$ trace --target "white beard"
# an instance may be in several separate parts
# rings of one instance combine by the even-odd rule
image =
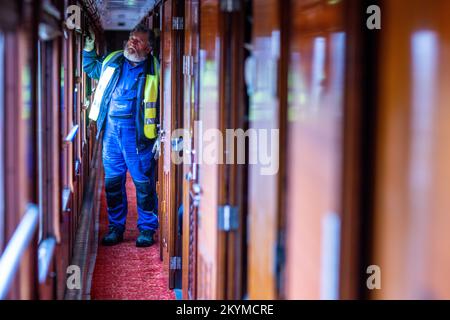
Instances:
[[[133,54],[131,53],[125,48],[124,53],[125,58],[134,63],[139,63],[145,61],[147,58],[147,56],[141,56],[136,53]]]

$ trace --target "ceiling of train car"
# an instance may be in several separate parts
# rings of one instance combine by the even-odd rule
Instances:
[[[97,7],[102,20],[102,25],[105,30],[130,30],[139,23],[144,16],[154,7],[156,0],[96,0]]]

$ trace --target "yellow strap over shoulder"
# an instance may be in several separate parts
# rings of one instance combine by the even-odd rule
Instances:
[[[117,50],[119,51],[115,51],[109,54],[104,60],[102,64],[102,68],[104,68],[107,63],[114,57],[118,54],[123,52],[123,50]]]

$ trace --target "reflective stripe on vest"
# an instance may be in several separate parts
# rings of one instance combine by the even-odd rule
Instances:
[[[144,135],[149,139],[153,139],[157,137],[157,107],[156,105],[158,96],[159,72],[157,64],[156,58],[153,57],[154,69],[154,75],[147,75],[146,80],[144,92],[144,101],[143,99],[144,107]]]
[[[145,83],[143,104],[144,106],[144,134],[146,138],[153,139],[157,137],[157,107],[156,105],[158,96],[159,76],[159,70],[156,58],[153,57],[154,69],[154,75],[147,74]],[[102,74],[96,90],[94,99],[89,116],[90,119],[96,121],[98,117],[100,109],[100,105],[102,101],[104,93],[110,82],[114,73],[115,69],[114,67],[106,67],[107,63],[124,51],[117,51],[108,55],[105,59],[102,66]]]
[[[89,114],[89,118],[94,121],[97,121],[100,112],[100,108],[103,96],[105,91],[108,86],[111,79],[114,73],[115,69],[116,68],[108,67],[102,74],[99,82],[96,88],[95,93],[94,100]]]
[[[105,67],[110,60],[114,57],[122,53],[122,51],[115,51],[106,57],[102,64],[102,73],[98,84],[96,88],[93,103],[90,110],[89,114],[89,118],[94,121],[97,121],[100,111],[100,109],[104,93],[110,82],[116,68],[111,67],[107,67],[105,70]]]

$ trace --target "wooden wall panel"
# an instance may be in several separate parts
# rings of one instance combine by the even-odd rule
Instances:
[[[221,234],[226,247],[226,253],[224,257],[225,271],[226,276],[224,289],[225,293],[224,298],[234,300],[243,298],[246,293],[246,260],[247,204],[246,198],[248,187],[248,164],[239,162],[238,155],[245,149],[245,145],[237,145],[238,139],[234,139],[234,150],[227,143],[223,153],[225,164],[220,167],[220,177],[221,185],[220,204],[228,205],[237,209],[237,215],[238,225],[235,230],[226,231]],[[244,82],[245,76],[245,54],[244,43],[246,34],[250,42],[249,25],[245,25],[246,11],[246,6],[243,1],[236,1],[239,5],[229,12],[222,9],[221,18],[221,64],[222,68],[221,83],[221,105],[220,109],[221,127],[222,134],[226,136],[229,129],[236,130],[247,131],[248,123],[248,99],[246,95]]]
[[[175,137],[171,135],[180,125],[182,113],[182,99],[183,95],[182,80],[182,73],[183,31],[173,28],[173,22],[175,18],[183,16],[183,5],[179,1],[169,0],[162,5],[162,15],[163,19],[162,34],[163,43],[162,52],[161,75],[161,127],[163,131],[162,148],[162,159],[160,162],[159,177],[162,193],[160,193],[160,214],[162,249],[162,254],[165,262],[165,266],[169,271],[169,288],[175,288],[179,270],[176,268],[170,268],[170,259],[173,257],[181,257],[181,240],[178,235],[178,210],[181,203],[181,192],[182,188],[181,181],[181,169],[172,159],[173,154],[172,149],[172,142]]]
[[[448,124],[449,111],[448,104],[449,99],[450,71],[447,61],[450,57],[448,46],[450,39],[450,28],[446,20],[446,14],[450,9],[450,2],[443,0],[428,2],[413,0],[406,5],[399,1],[384,1],[382,32],[379,49],[380,62],[378,115],[376,200],[374,228],[374,255],[371,262],[381,267],[381,290],[372,290],[372,297],[386,299],[450,299],[450,281],[448,271],[450,267],[450,238],[448,230],[450,223],[450,199],[447,194],[450,187],[450,169],[448,165],[450,158],[450,130]]]
[[[183,295],[183,299],[195,299],[196,295],[196,282],[197,272],[196,267],[197,245],[197,204],[195,199],[195,191],[193,187],[194,183],[197,183],[197,164],[194,163],[194,153],[198,151],[194,149],[194,134],[195,122],[198,118],[198,79],[199,75],[198,71],[199,53],[199,0],[190,0],[185,3],[186,8],[185,19],[185,42],[184,51],[189,67],[185,67],[184,78],[184,129],[188,131],[191,139],[184,138],[183,145],[185,156],[191,161],[183,164],[183,224],[183,252],[182,256],[183,266],[183,277],[182,281]]]
[[[5,65],[5,105],[10,107],[5,107],[5,135],[8,139],[5,148],[5,185],[9,187],[5,189],[5,244],[7,245],[15,231],[27,209],[28,204],[32,202],[30,179],[31,171],[29,165],[33,166],[33,158],[30,152],[34,146],[29,138],[32,134],[30,124],[37,119],[31,118],[32,99],[32,86],[30,66],[32,62],[29,53],[29,34],[24,30],[18,29],[16,33],[6,33],[5,44],[5,61],[14,61]],[[22,260],[23,264],[19,268],[8,295],[8,299],[28,299],[32,298],[30,290],[33,286],[26,287],[27,282],[33,284],[31,259],[33,252],[28,249],[24,254]],[[30,164],[25,159],[30,159]]]
[[[289,69],[288,146],[287,211],[286,291],[286,299],[333,299],[338,298],[339,260],[341,208],[341,161],[343,149],[342,134],[343,128],[344,78],[346,50],[346,36],[344,26],[344,3],[331,4],[327,1],[316,1],[313,5],[307,1],[293,1],[291,9],[292,17],[290,25]]]
[[[269,167],[261,163],[259,158],[256,164],[249,163],[248,219],[249,223],[248,228],[249,235],[248,252],[248,298],[253,299],[277,299],[275,266],[276,260],[276,243],[278,231],[278,209],[279,199],[278,180],[278,171],[263,173]],[[253,26],[252,57],[247,62],[247,72],[252,75],[253,80],[250,84],[250,92],[249,128],[253,130],[265,129],[268,137],[271,137],[271,130],[280,130],[280,97],[277,91],[279,79],[277,74],[280,51],[280,28],[281,24],[280,17],[281,3],[275,0],[253,1]],[[254,140],[249,148],[256,147],[256,151],[261,151]],[[277,161],[278,151],[277,149],[272,156],[272,161]]]
[[[198,215],[198,226],[197,299],[219,299],[218,279],[220,275],[218,271],[218,265],[219,249],[217,225],[218,199],[218,167],[213,164],[209,164],[204,161],[199,166],[199,184],[203,190]],[[203,131],[219,128],[219,72],[220,68],[218,40],[219,34],[219,23],[218,19],[219,9],[219,0],[207,0],[200,3],[200,59],[199,63],[200,73],[200,92],[199,117]],[[198,160],[205,158],[206,145],[203,140],[201,134],[195,139],[199,150],[203,150],[203,158],[202,153],[198,153]],[[218,148],[219,141],[211,139],[208,143],[208,148]],[[217,152],[210,152],[209,155],[217,155]]]
[[[172,129],[172,56],[173,52],[172,32],[172,0],[165,2],[162,6],[162,35],[163,43],[162,50],[161,73],[161,123],[164,134],[161,147],[162,151],[160,164],[162,167],[160,178],[162,189],[160,210],[161,239],[163,247],[163,257],[165,269],[169,271],[169,252],[170,232],[170,227],[171,221],[169,221],[173,203],[171,197],[172,182],[171,169],[171,154],[170,133]]]

